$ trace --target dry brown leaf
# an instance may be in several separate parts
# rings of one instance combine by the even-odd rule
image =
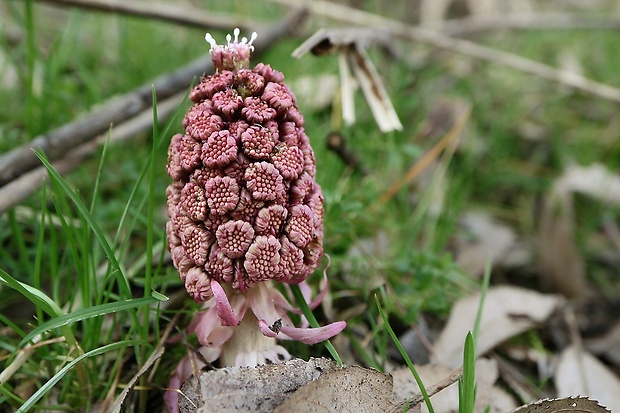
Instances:
[[[537,242],[541,281],[546,290],[559,292],[568,297],[572,298],[577,297],[585,291],[586,280],[585,265],[584,259],[576,244],[574,236],[574,217],[572,197],[568,193],[555,192],[544,199],[542,213],[539,219],[538,235]]]
[[[247,412],[270,413],[297,389],[327,372],[337,369],[336,365],[332,360],[323,359],[311,359],[307,362],[299,358],[278,364],[266,365],[254,367],[229,367],[202,373],[199,377],[197,387],[195,377],[184,384],[179,401],[180,413],[197,412],[242,413]]]
[[[604,355],[607,359],[620,368],[620,322],[616,322],[614,326],[603,336],[592,339],[586,340],[585,345],[588,350],[598,355]]]
[[[488,405],[491,413],[502,413],[514,409],[516,405],[512,397],[500,388],[494,385],[498,377],[497,361],[483,358],[476,361],[477,398],[474,412],[484,412]],[[391,373],[394,381],[394,398],[397,403],[410,399],[419,392],[419,388],[408,368],[401,368]],[[430,397],[434,410],[438,412],[449,413],[458,412],[458,387],[456,381],[453,384]],[[427,364],[416,368],[421,377],[425,387],[429,387],[449,376],[453,371],[447,367],[439,365]],[[422,401],[421,412],[428,412],[426,407]]]
[[[470,211],[463,214],[460,220],[461,224],[466,230],[467,234],[471,235],[468,239],[460,238],[456,240],[456,261],[465,272],[473,276],[482,276],[488,259],[492,259],[492,266],[502,265],[509,256],[514,260],[513,251],[517,250],[517,235],[513,229],[494,220],[488,213]],[[518,257],[521,263],[527,263],[530,259],[529,254],[521,248],[525,253]]]
[[[577,165],[572,165],[568,167],[554,185],[554,191],[561,193],[579,193],[603,202],[616,204],[620,203],[620,176],[612,173],[602,164],[596,163],[585,167]]]
[[[584,397],[578,397],[572,398],[567,398],[555,399],[551,400],[549,399],[541,400],[522,406],[510,413],[554,413],[565,412],[598,413],[609,413],[611,412],[595,401]]]
[[[573,194],[579,193],[604,203],[620,204],[620,176],[613,174],[602,164],[593,164],[588,166],[570,165],[555,182],[551,193],[545,200],[538,231],[538,250],[540,259],[541,273],[542,280],[548,289],[560,292],[569,297],[577,297],[585,291],[586,279],[584,259],[577,247],[574,237]]]
[[[374,370],[355,366],[338,369],[323,375],[318,379],[300,388],[280,406],[274,410],[274,413],[370,413],[386,412],[394,405],[392,395],[392,377]]]
[[[510,337],[528,330],[545,321],[562,300],[559,296],[542,294],[534,291],[516,287],[506,286],[498,286],[489,288],[487,293],[480,326],[477,346],[478,354],[483,354]],[[433,361],[438,364],[442,364],[452,368],[460,366],[462,362],[463,344],[467,333],[473,330],[480,299],[480,293],[458,300],[451,312],[448,322],[434,346],[435,353]]]
[[[554,375],[554,380],[558,395],[560,397],[584,395],[597,400],[612,411],[620,412],[620,379],[600,361],[588,352],[575,345],[571,345],[564,350],[561,354],[556,371]]]

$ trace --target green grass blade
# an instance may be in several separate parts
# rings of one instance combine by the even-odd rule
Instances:
[[[141,344],[141,341],[134,341],[128,340],[114,343],[95,349],[81,355],[70,362],[65,366],[32,395],[17,411],[16,413],[24,413],[28,411],[63,378],[66,373],[83,360],[90,357],[98,356],[107,352],[126,347]]]
[[[491,265],[492,259],[488,257],[484,273],[480,299],[475,320],[473,334],[470,331],[466,336],[463,355],[463,375],[459,377],[458,385],[459,395],[459,413],[472,413],[474,408],[476,395],[475,369],[476,353],[476,345],[483,312],[486,295],[490,283]]]
[[[42,198],[41,215],[39,226],[39,231],[37,239],[37,245],[35,259],[34,263],[33,280],[34,287],[40,290],[41,286],[41,267],[43,254],[46,249],[45,246],[46,218],[47,219],[46,191],[46,187],[45,183],[42,187],[41,198]],[[43,315],[42,311],[39,307],[35,307],[37,319],[41,320]]]
[[[308,321],[311,327],[319,328],[320,326],[308,304],[305,299],[298,285],[294,284],[290,286],[297,304]],[[339,366],[343,365],[342,361],[338,353],[333,345],[329,340],[325,340],[323,343],[333,358]]]
[[[458,386],[459,390],[459,413],[473,413],[475,402],[476,391],[475,374],[475,347],[473,335],[470,331],[466,337],[464,348],[463,371],[462,376],[459,376]]]
[[[158,125],[156,93],[153,85],[152,94],[153,108],[153,132],[151,153],[150,160],[150,170],[148,186],[147,216],[146,237],[146,255],[145,278],[144,293],[145,297],[150,296],[152,287],[153,265],[153,255],[154,233],[153,223],[154,221],[154,201],[155,183],[156,167],[157,143],[159,139],[158,130]],[[145,315],[145,321],[148,321],[148,311]]]
[[[129,214],[130,209],[137,195],[141,183],[151,168],[152,154],[143,167],[133,187],[120,219],[118,227],[119,228],[114,240],[113,245],[117,248],[122,231]],[[173,121],[177,120],[184,106],[181,103],[175,110],[162,130],[158,135],[158,140],[156,140],[157,149],[161,149],[162,143],[168,141],[160,137],[164,136],[168,136],[172,127]],[[187,101],[190,88],[185,95],[183,101]]]
[[[412,374],[421,392],[429,412],[430,413],[434,413],[433,407],[423,382],[414,365],[389,323],[387,315],[382,308],[377,295],[375,295],[375,300],[377,308],[383,320],[383,325],[392,339],[397,348],[404,359]]]
[[[8,327],[21,337],[23,337],[27,334],[22,330],[22,328],[9,318],[1,313],[0,314],[0,323]],[[9,348],[9,341],[5,342],[2,340],[6,337],[0,337],[0,347],[5,349],[10,352],[15,351],[15,347],[11,344]]]
[[[110,135],[111,133],[111,128],[110,128],[106,137],[106,139],[103,145],[102,153],[100,159],[98,166],[97,172],[95,176],[95,180],[91,197],[92,197],[90,207],[89,209],[91,213],[94,213],[96,206],[97,198],[99,194],[101,182],[101,179],[103,175],[103,169],[105,162],[108,149]]]
[[[474,346],[476,345],[478,338],[479,330],[481,322],[483,310],[487,292],[489,287],[490,282],[491,270],[492,259],[489,257],[487,260],[485,267],[485,271],[483,277],[483,281],[481,291],[481,295],[479,305],[476,316],[474,327],[473,336]]]
[[[20,346],[24,344],[37,335],[69,324],[92,318],[145,306],[162,301],[159,296],[145,297],[104,304],[82,309],[56,317],[40,325],[25,336]]]
[[[112,249],[103,232],[90,213],[88,209],[78,195],[74,192],[63,178],[58,173],[47,159],[43,153],[39,151],[35,151],[35,155],[39,158],[50,175],[61,187],[65,193],[73,202],[99,242],[106,254],[113,268],[116,272],[118,286],[121,290],[121,295],[125,298],[131,297],[131,292],[129,284],[119,263]]]
[[[40,308],[52,317],[57,317],[63,315],[63,313],[59,306],[49,297],[41,291],[31,286],[21,282],[10,276],[10,275],[0,268],[0,283],[7,285],[20,293],[24,296],[36,306]]]
[[[4,283],[19,292],[27,298],[34,304],[53,317],[59,317],[63,315],[63,313],[59,306],[44,293],[36,288],[20,282],[16,280],[3,270],[0,268],[0,283]],[[83,353],[72,331],[67,325],[63,325],[61,328],[62,333],[65,338],[68,345],[79,354]],[[86,378],[85,371],[83,366],[78,366],[78,374],[83,383],[87,383]]]
[[[24,236],[22,229],[17,221],[15,210],[11,209],[7,214],[9,220],[9,224],[11,229],[12,237],[17,248],[17,251],[19,255],[19,269],[26,269],[30,268],[31,263],[29,259],[29,255]]]
[[[5,401],[12,405],[14,407],[16,407],[21,405],[26,402],[18,396],[14,394],[7,388],[6,384],[2,384],[4,385],[0,385],[0,394],[4,395]],[[0,400],[0,406],[4,407],[3,402],[4,401]]]

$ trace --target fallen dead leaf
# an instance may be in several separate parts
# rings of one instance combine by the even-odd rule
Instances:
[[[570,298],[578,297],[586,291],[586,277],[585,262],[583,256],[577,247],[574,235],[574,215],[572,198],[568,193],[560,192],[554,192],[544,199],[542,212],[539,219],[537,246],[539,261],[541,283],[546,290],[559,292]]]
[[[375,370],[354,366],[334,370],[323,375],[316,380],[300,388],[280,406],[273,411],[277,413],[370,413],[385,412],[394,406],[392,394],[393,385],[391,376]]]
[[[603,203],[616,204],[620,203],[620,176],[612,173],[602,164],[596,163],[588,166],[570,165],[554,183],[551,193],[545,200],[542,215],[540,219],[538,246],[540,260],[542,281],[547,283],[547,287],[571,297],[577,297],[585,291],[586,279],[584,261],[574,239],[573,194],[578,193],[594,199]]]
[[[518,240],[515,231],[510,227],[500,223],[493,219],[490,215],[483,212],[475,212],[471,211],[466,213],[461,217],[460,222],[469,236],[468,239],[461,237],[457,239],[455,248],[456,250],[456,261],[465,272],[473,276],[482,276],[488,259],[492,259],[492,266],[501,265],[511,254],[516,249]],[[522,260],[525,262],[529,261],[529,257],[523,256]]]
[[[554,191],[562,193],[579,193],[603,202],[616,204],[620,203],[620,176],[612,173],[602,164],[595,163],[588,166],[570,165],[564,172],[554,185]]]
[[[503,413],[514,409],[516,405],[512,397],[502,389],[495,385],[498,375],[497,361],[490,359],[481,358],[476,361],[477,398],[474,412],[481,413],[489,406],[491,413]],[[391,373],[394,381],[394,401],[399,402],[412,399],[419,392],[419,388],[408,368],[401,368]],[[450,413],[459,411],[458,396],[458,386],[456,382],[430,397],[435,412]],[[427,388],[444,379],[453,373],[452,369],[441,365],[427,364],[416,368],[424,384]],[[421,412],[428,412],[426,405],[422,401]]]
[[[620,367],[620,322],[616,322],[614,326],[603,336],[591,339],[585,341],[586,348],[593,353],[599,355],[603,355],[616,366]]]
[[[584,397],[578,397],[572,398],[568,398],[540,400],[520,407],[510,413],[549,413],[570,412],[593,413],[609,413],[611,412],[595,401]]]
[[[318,378],[326,373],[338,369],[333,361],[322,358],[320,359],[311,359],[307,362],[300,359],[295,359],[278,364],[266,365],[254,367],[229,367],[202,373],[198,379],[198,387],[194,378],[185,383],[182,389],[182,394],[179,398],[180,413],[198,412],[241,413],[247,412],[270,413],[296,390],[301,386]]]
[[[563,300],[558,296],[543,294],[530,290],[517,287],[505,286],[496,286],[488,289],[482,315],[477,346],[478,354],[483,354],[507,339],[528,330],[545,321]],[[463,344],[467,333],[473,330],[480,299],[480,294],[476,294],[457,301],[452,310],[447,323],[434,346],[435,353],[433,359],[434,363],[456,368],[462,364]]]
[[[603,405],[615,412],[620,412],[620,382],[619,378],[594,356],[588,352],[575,345],[571,345],[561,353],[554,377],[555,386],[559,397],[584,395],[596,400]]]

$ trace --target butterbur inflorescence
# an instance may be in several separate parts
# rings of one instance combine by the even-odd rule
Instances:
[[[216,73],[202,78],[190,94],[193,104],[182,122],[186,133],[173,136],[169,149],[167,171],[173,181],[167,189],[168,224],[166,229],[173,262],[195,302],[205,302],[205,310],[198,315],[190,327],[204,347],[219,349],[233,334],[234,328],[251,312],[255,330],[270,338],[289,338],[312,344],[334,336],[345,327],[345,322],[337,322],[321,328],[308,328],[306,320],[302,317],[302,327],[295,327],[287,313],[295,310],[281,292],[274,288],[272,281],[299,285],[309,302],[309,290],[304,281],[317,267],[322,256],[324,201],[321,189],[315,180],[315,160],[294,95],[283,82],[283,74],[262,63],[250,70],[249,60],[256,34],[239,40],[237,28],[232,39],[229,34],[227,45],[218,45],[210,35],[206,35]],[[316,306],[325,292],[325,288],[311,306]],[[218,358],[218,353],[208,358]]]

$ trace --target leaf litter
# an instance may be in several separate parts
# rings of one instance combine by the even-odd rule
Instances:
[[[495,286],[488,289],[482,316],[477,346],[478,354],[484,354],[509,338],[542,324],[563,301],[560,296],[544,294],[518,287],[506,286]],[[446,325],[434,346],[435,355],[433,361],[451,368],[457,368],[461,363],[463,337],[473,328],[480,299],[480,294],[475,294],[459,300],[454,305]]]
[[[560,355],[557,368],[554,377],[555,385],[559,396],[565,396],[586,395],[598,401],[612,411],[616,412],[620,411],[620,381],[614,373],[598,359],[590,353],[584,350],[576,344],[572,344],[563,350]]]
[[[294,360],[280,364],[250,368],[225,368],[200,375],[200,393],[193,396],[201,411],[242,412],[246,411],[287,413],[318,412],[353,412],[390,411],[415,397],[419,390],[409,370],[405,368],[393,370],[390,375],[358,366],[339,368],[332,362],[322,359],[312,359],[308,362]],[[565,348],[558,359],[553,378],[559,399],[537,401],[515,410],[516,404],[511,395],[496,384],[499,374],[496,360],[481,358],[476,362],[478,393],[476,411],[507,412],[513,411],[521,413],[563,411],[567,406],[578,411],[598,413],[608,411],[603,405],[615,410],[620,410],[614,398],[620,391],[620,383],[616,375],[590,353],[572,345]],[[557,273],[560,265],[573,265],[579,273],[582,269],[576,260],[582,259],[573,240],[572,194],[580,193],[604,202],[620,202],[620,179],[596,165],[588,167],[571,167],[556,182],[553,193],[547,199],[539,233],[539,248],[541,239],[549,248],[539,251],[539,260]],[[539,327],[566,302],[559,296],[511,286],[494,286],[488,290],[482,316],[477,346],[478,355],[482,355],[502,345],[505,341],[526,331]],[[511,228],[482,213],[471,212],[463,216],[462,221],[475,236],[474,242],[457,244],[456,251],[460,263],[474,275],[480,272],[484,255],[493,254],[495,266],[506,266],[515,261],[508,258],[515,249],[522,248],[518,266],[531,262],[532,256]],[[427,387],[455,375],[453,370],[461,365],[463,337],[473,328],[481,294],[473,294],[456,302],[445,326],[433,346],[431,363],[416,367]],[[436,411],[458,412],[458,391],[453,383],[441,388],[431,398]],[[611,347],[601,349],[602,338],[598,343],[598,353],[613,352]],[[600,189],[589,188],[587,182],[596,178]],[[425,412],[423,402],[408,407]],[[191,383],[183,388],[184,394],[191,394]],[[577,398],[578,395],[587,395],[593,398]],[[193,411],[189,402],[185,411]],[[498,241],[490,244],[488,238]],[[572,261],[565,257],[576,256]]]

